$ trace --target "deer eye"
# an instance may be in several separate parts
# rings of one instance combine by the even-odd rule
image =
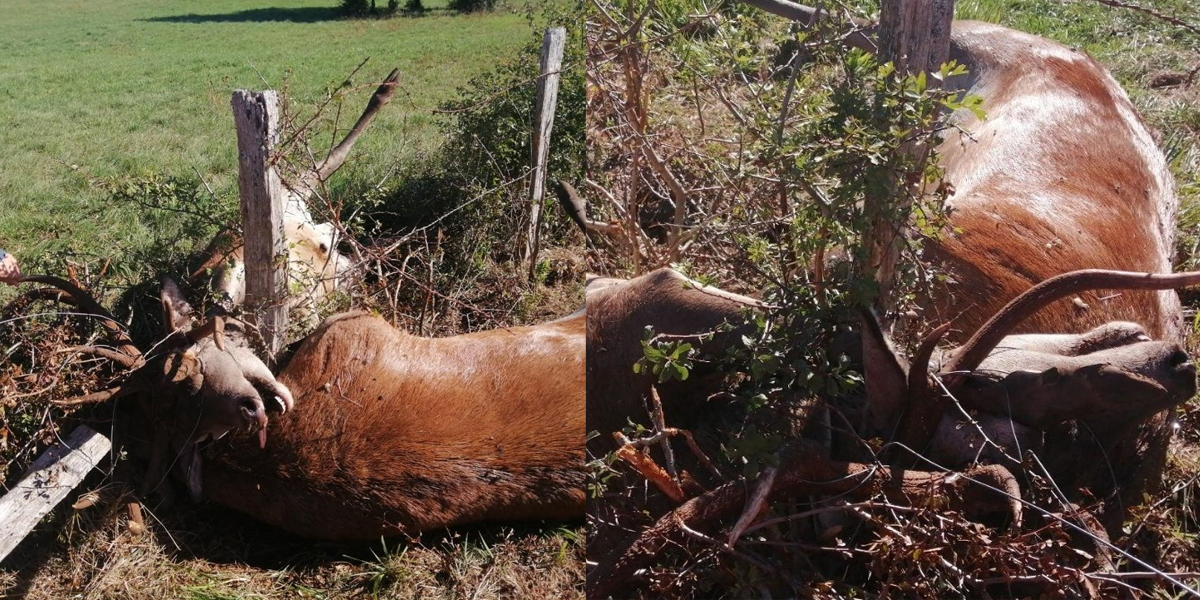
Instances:
[[[319,243],[319,248],[322,253],[326,253],[328,252],[328,248],[327,244],[323,243]]]

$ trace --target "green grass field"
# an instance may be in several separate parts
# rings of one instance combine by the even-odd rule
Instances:
[[[434,9],[423,17],[347,20],[338,17],[335,0],[211,0],[200,2],[142,0],[70,0],[58,3],[11,0],[4,4],[0,27],[0,199],[0,244],[32,264],[49,254],[104,258],[125,256],[147,238],[140,209],[108,206],[84,175],[101,177],[150,173],[201,177],[221,194],[235,184],[236,153],[229,98],[233,88],[286,88],[301,108],[313,108],[331,86],[338,86],[362,60],[371,58],[351,83],[363,87],[346,101],[341,127],[351,125],[377,81],[395,66],[401,69],[401,92],[358,146],[349,171],[338,178],[375,180],[394,162],[413,158],[440,144],[432,110],[471,78],[528,41],[531,30],[518,2],[490,14],[457,15],[444,10],[444,0],[425,3]],[[325,123],[325,134],[314,137],[314,144],[328,144],[330,123]]]

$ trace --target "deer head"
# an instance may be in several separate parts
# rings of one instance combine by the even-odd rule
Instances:
[[[192,327],[192,310],[176,284],[168,279],[164,283],[161,295],[164,327],[169,328],[168,334],[182,333],[189,344],[171,351],[163,362],[161,386],[166,395],[174,398],[174,419],[179,443],[196,443],[219,438],[232,431],[244,431],[258,434],[260,447],[266,447],[267,411],[287,412],[295,403],[290,391],[276,380],[264,363],[252,353],[240,336],[229,342],[225,338],[223,317],[215,317],[196,329]]]
[[[1177,343],[1151,340],[1141,325],[1113,321],[1081,334],[1008,335],[1012,328],[1043,306],[1059,298],[1090,289],[1167,289],[1200,283],[1200,272],[1160,275],[1094,270],[1070,272],[1045,281],[1013,300],[984,325],[963,346],[935,356],[936,344],[949,328],[945,325],[931,333],[913,356],[910,365],[890,345],[872,316],[864,319],[863,354],[869,411],[874,427],[916,452],[931,449],[931,456],[952,462],[965,462],[964,449],[949,450],[961,436],[949,433],[959,412],[951,409],[955,400],[966,410],[979,411],[982,432],[1016,446],[1036,447],[1036,435],[1071,420],[1083,423],[1100,439],[1115,438],[1159,412],[1183,402],[1196,393],[1196,366]]]
[[[237,331],[227,337],[225,319],[217,316],[194,328],[192,310],[176,284],[169,279],[164,282],[161,297],[165,335],[156,352],[146,355],[137,348],[112,315],[89,294],[71,283],[53,276],[35,275],[24,277],[23,281],[46,283],[67,292],[81,310],[96,316],[109,333],[116,351],[99,348],[95,353],[118,362],[130,371],[121,385],[87,397],[93,402],[145,391],[141,405],[153,429],[151,465],[147,480],[155,482],[165,454],[172,451],[178,460],[165,462],[179,465],[194,498],[200,495],[200,475],[197,445],[233,432],[257,433],[260,448],[267,444],[266,430],[270,412],[286,412],[295,405],[291,392],[276,380],[264,363],[250,351],[243,336]]]

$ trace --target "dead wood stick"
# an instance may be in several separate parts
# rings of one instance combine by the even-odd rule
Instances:
[[[145,532],[145,525],[140,502],[135,499],[128,502],[126,506],[128,517],[127,527],[130,533],[135,536],[139,536]]]
[[[660,397],[655,386],[651,386],[650,390],[651,406],[650,416],[657,431],[665,431],[667,428],[665,424],[665,415]],[[670,444],[670,437],[665,435],[660,443],[660,447],[663,453],[667,471],[674,481],[678,479],[673,449]]]
[[[762,510],[773,488],[778,469],[774,467],[768,467],[757,480],[753,491],[745,508],[727,537],[726,544],[731,547],[735,546],[742,535],[758,516]]]
[[[617,457],[625,461],[664,494],[676,505],[683,503],[687,497],[675,479],[654,462],[652,458],[645,453],[634,449],[632,445],[625,444],[616,451]]]
[[[682,436],[695,457],[718,479],[724,480],[725,477],[712,461],[700,448],[691,432],[685,429],[673,428],[667,428],[646,437],[630,440],[617,432],[613,434],[618,443],[622,445],[629,445],[637,449],[645,448],[660,442],[664,438],[672,436]]]

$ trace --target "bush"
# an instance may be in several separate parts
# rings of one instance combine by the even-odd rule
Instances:
[[[523,228],[531,150],[531,129],[543,27],[538,29],[525,46],[490,71],[475,78],[459,90],[459,98],[441,105],[440,127],[447,141],[438,153],[406,166],[395,184],[365,212],[379,214],[379,208],[389,213],[376,217],[383,230],[401,231],[424,226],[436,219],[449,239],[455,239],[487,222],[491,232],[485,244],[496,249],[495,260],[506,260]],[[552,8],[540,20],[546,24],[565,24],[568,35],[549,158],[547,181],[561,179],[577,183],[584,179],[584,138],[585,106],[583,60],[582,4],[571,10]],[[543,213],[548,225],[543,232],[544,247],[571,234],[571,225],[547,193],[548,203]],[[460,251],[465,257],[478,249],[463,247]]]
[[[496,0],[450,0],[448,7],[452,10],[463,12],[471,12],[485,10],[491,11],[495,8]]]
[[[416,317],[406,328],[424,332],[475,330],[487,322],[497,325],[538,321],[574,310],[582,300],[583,251],[580,236],[548,191],[543,213],[541,252],[534,279],[543,285],[531,285],[525,271],[513,265],[521,237],[527,227],[531,134],[541,42],[545,26],[563,24],[569,29],[549,159],[548,180],[565,179],[577,184],[583,180],[585,103],[584,80],[583,5],[546,7],[533,21],[538,22],[528,42],[511,56],[495,59],[493,68],[458,89],[458,98],[439,107],[438,125],[445,143],[427,155],[404,159],[385,188],[343,190],[345,223],[362,237],[397,245],[393,256],[404,257],[383,266],[382,272],[402,274],[393,279],[421,277],[420,285],[403,285],[384,299],[387,306],[407,306]],[[455,290],[453,297],[429,296],[427,290]]]
[[[375,4],[374,0],[341,0],[340,8],[344,15],[354,17],[358,17],[376,13]]]
[[[472,194],[487,194],[468,212],[471,219],[495,219],[515,225],[520,221],[522,203],[514,201],[513,194],[524,194],[528,183],[509,189],[497,189],[528,174],[532,145],[531,126],[534,118],[539,60],[544,29],[539,29],[516,56],[501,63],[491,71],[473,79],[459,91],[459,98],[442,105],[445,118],[441,125],[447,136],[444,154],[447,170],[459,181],[456,187]],[[547,182],[559,179],[580,183],[585,175],[585,141],[584,40],[582,28],[582,4],[572,9],[552,9],[543,21],[549,26],[562,24],[568,31],[547,168]],[[551,222],[551,231],[561,233],[570,226],[555,207],[548,205],[545,215]]]

